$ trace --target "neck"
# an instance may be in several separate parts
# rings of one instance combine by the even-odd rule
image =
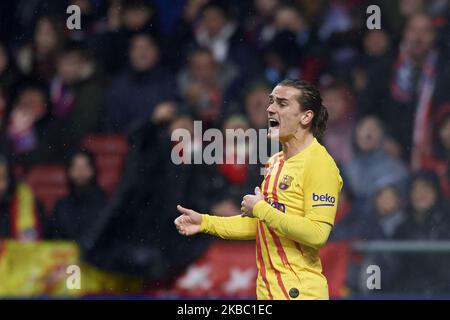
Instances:
[[[299,131],[294,135],[287,141],[281,142],[285,160],[287,160],[305,149],[313,142],[314,138],[311,132],[307,131]]]

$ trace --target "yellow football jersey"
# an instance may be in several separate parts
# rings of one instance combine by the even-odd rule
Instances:
[[[240,240],[256,239],[256,259],[258,269],[257,299],[328,299],[328,287],[326,279],[322,273],[322,268],[319,256],[319,250],[326,240],[335,218],[338,196],[343,184],[339,171],[334,161],[322,145],[315,139],[308,147],[286,161],[282,151],[271,157],[267,164],[261,188],[265,201],[258,202],[253,209],[254,218],[232,217],[215,217],[203,214],[201,231],[227,239]]]

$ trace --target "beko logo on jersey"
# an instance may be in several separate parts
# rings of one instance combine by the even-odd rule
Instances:
[[[328,195],[328,193],[324,194],[319,194],[313,193],[312,198],[313,201],[315,202],[319,201],[324,203],[315,204],[311,205],[314,207],[325,206],[334,206],[335,201],[335,197]]]

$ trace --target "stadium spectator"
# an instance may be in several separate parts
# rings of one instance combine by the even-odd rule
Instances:
[[[29,75],[35,77],[40,81],[49,81],[55,75],[57,66],[57,60],[60,50],[64,47],[65,37],[64,38],[62,23],[56,18],[43,16],[37,22],[32,43],[24,46],[20,49],[17,55],[17,64],[22,72],[26,75]]]
[[[4,44],[0,42],[0,130],[3,131],[5,130],[5,124],[7,120],[9,101],[11,97],[11,93],[19,80],[20,75],[19,74],[17,68],[15,68],[14,62],[7,48]],[[0,138],[0,140],[4,140],[3,134]]]
[[[160,32],[158,29],[158,26],[155,8],[150,1],[140,0],[124,0],[122,4],[122,9],[123,11],[122,16],[123,26],[124,32],[129,35],[138,32],[143,32],[152,34],[154,37],[158,37]]]
[[[283,5],[279,7],[274,15],[273,22],[274,33],[259,45],[263,54],[263,72],[266,79],[272,83],[276,83],[283,78],[300,78],[312,82],[316,82],[319,75],[322,70],[323,64],[322,59],[324,55],[320,52],[316,51],[314,35],[306,19],[296,6],[292,5]]]
[[[45,87],[40,84],[31,82],[32,83],[26,83],[19,88],[17,95],[12,102],[12,107],[8,119],[5,132],[6,132],[7,148],[9,154],[15,163],[27,166],[31,164],[39,162],[50,161],[56,155],[52,152],[51,147],[57,137],[53,137],[51,132],[49,132],[52,122],[49,109],[50,104],[48,95]]]
[[[242,200],[242,194],[248,193],[257,186],[261,184],[262,176],[260,171],[262,165],[255,163],[251,163],[253,156],[258,155],[257,146],[252,143],[256,142],[250,139],[233,141],[227,139],[225,149],[224,160],[224,164],[217,164],[217,170],[219,177],[223,177],[223,182],[222,191],[220,192],[221,202],[215,206],[212,211],[214,215],[227,216],[239,214],[240,210],[240,203]],[[241,115],[232,115],[225,120],[223,127],[223,133],[226,138],[226,130],[243,130],[242,133],[249,129],[249,124],[246,118]],[[254,160],[258,160],[255,156]]]
[[[438,177],[435,173],[428,171],[423,171],[418,173],[412,178],[410,194],[410,206],[408,209],[408,215],[407,219],[399,228],[396,233],[396,237],[400,239],[445,239],[450,237],[448,221],[450,217],[442,197],[440,190]]]
[[[334,0],[326,2],[322,9],[321,15],[318,19],[317,33],[317,37],[321,43],[317,53],[326,52],[324,59],[326,62],[326,70],[331,73],[340,78],[347,79],[349,69],[353,64],[357,56],[358,37],[354,35],[360,33],[361,27],[365,27],[364,20],[358,21],[354,14],[355,10],[358,10],[358,1],[351,1]]]
[[[386,12],[387,19],[386,22],[392,30],[393,34],[397,35],[401,34],[409,18],[415,15],[423,13],[432,13],[431,7],[433,7],[433,1],[415,0],[399,0],[397,1],[382,1],[382,11]]]
[[[443,202],[441,193],[439,187],[439,181],[437,175],[432,172],[423,171],[416,174],[413,178],[411,184],[409,208],[407,210],[407,218],[398,228],[395,234],[395,238],[401,240],[441,240],[450,238],[450,229],[448,209]],[[427,293],[432,293],[441,292],[448,289],[448,267],[449,256],[444,254],[431,253],[422,254],[414,253],[405,253],[398,256],[400,263],[397,276],[397,290],[404,292]]]
[[[375,194],[376,186],[382,183],[389,183],[394,184],[400,188],[404,188],[408,177],[408,171],[402,162],[389,156],[383,149],[384,130],[381,123],[375,116],[366,116],[359,121],[356,126],[355,139],[355,153],[351,162],[346,166],[347,182],[355,195],[355,200],[360,201],[368,205]]]
[[[246,194],[254,190],[254,187],[260,185],[262,180],[261,170],[263,167],[258,161],[261,161],[258,146],[260,143],[260,130],[266,128],[267,122],[266,113],[268,97],[271,91],[266,82],[256,81],[248,85],[244,92],[244,107],[247,117],[237,114],[230,115],[224,122],[223,130],[224,136],[227,129],[257,129],[257,141],[255,146],[253,140],[249,140],[241,145],[236,144],[232,150],[239,152],[243,152],[245,160],[245,164],[237,164],[237,154],[229,155],[227,154],[229,162],[217,165],[217,175],[223,179],[217,179],[217,184],[221,183],[221,191],[217,200],[211,212],[216,215],[225,216],[235,215],[239,213],[242,194]],[[270,149],[270,144],[265,135],[264,134],[263,138]],[[252,162],[249,155],[253,156],[252,160],[258,160],[257,163]],[[267,158],[271,155],[267,153]]]
[[[434,2],[429,4],[428,13],[433,17],[433,21],[439,33],[440,43],[447,52],[450,50],[449,34],[450,28],[449,24],[450,18],[450,3],[447,1],[432,1]]]
[[[267,118],[266,111],[268,102],[268,98],[271,92],[271,86],[266,82],[257,80],[250,83],[245,89],[243,95],[244,111],[248,119],[249,123],[252,128],[259,129],[267,129]]]
[[[159,49],[157,44],[153,38],[146,34],[137,34],[132,38],[129,50],[129,57],[130,67],[114,78],[106,93],[105,103],[104,126],[109,130],[123,132],[130,128],[135,121],[140,121],[144,118],[148,119],[153,112],[156,105],[162,101],[171,100],[177,95],[177,88],[172,77],[159,63]]]
[[[311,29],[305,17],[302,12],[294,5],[285,5],[287,4],[281,6],[276,10],[273,23],[274,23],[276,33],[285,31],[289,31],[293,33],[296,44],[305,51],[311,44],[312,38]]]
[[[353,94],[350,89],[343,83],[335,82],[337,83],[331,83],[322,88],[321,92],[322,94],[323,104],[327,107],[329,118],[328,117],[327,130],[323,138],[324,145],[326,146],[330,153],[337,162],[344,166],[348,164],[352,158],[352,136],[354,131],[355,115],[355,103]]]
[[[249,16],[246,20],[244,25],[246,40],[254,47],[258,49],[262,49],[262,44],[266,43],[271,40],[276,31],[274,24],[273,25],[274,16],[280,3],[280,0],[254,0],[253,3],[254,10],[253,14]]]
[[[332,234],[332,240],[362,240],[366,241],[375,240],[386,240],[393,239],[395,233],[398,227],[405,219],[405,201],[403,191],[393,184],[386,184],[382,183],[374,189],[375,193],[371,203],[363,204],[355,202],[353,193],[348,186],[341,191],[341,196],[336,219],[336,226]]]
[[[239,214],[240,210],[239,203],[239,197],[240,191],[247,181],[249,168],[248,159],[249,147],[247,141],[226,141],[232,145],[230,147],[231,153],[226,152],[226,148],[225,146],[224,163],[216,165],[218,173],[223,179],[223,192],[221,193],[222,199],[212,207],[212,214],[219,216],[230,216]],[[244,131],[248,129],[248,123],[244,116],[238,115],[233,115],[225,120],[222,131],[225,138],[226,136],[226,130],[242,129]],[[236,162],[238,157],[242,157],[245,162],[241,163]],[[247,191],[252,189],[247,188]]]
[[[240,185],[244,183],[246,179],[248,166],[249,157],[254,151],[252,150],[248,140],[236,140],[227,139],[226,141],[224,159],[224,163],[218,167],[220,173],[233,185]],[[233,115],[225,120],[222,132],[226,138],[227,131],[233,132],[237,130],[244,132],[250,128],[245,117],[238,115]]]
[[[260,50],[267,46],[278,33],[285,31],[289,31],[293,34],[294,41],[300,48],[306,48],[312,43],[310,43],[312,36],[308,22],[302,12],[296,5],[287,3],[280,5],[280,2],[271,0],[265,1],[255,1],[254,3],[257,10],[257,14],[250,22],[248,28],[258,28],[252,32],[251,29],[246,32],[251,32],[246,36],[251,36],[253,37],[249,40],[254,42],[254,46]],[[259,26],[254,24],[259,20]]]
[[[447,103],[440,107],[434,117],[435,127],[435,131],[433,135],[433,150],[432,155],[424,160],[424,168],[434,171],[439,176],[441,189],[443,195],[446,200],[450,199],[450,168],[449,164],[450,158],[450,104]]]
[[[67,175],[69,186],[69,194],[61,199],[56,203],[54,211],[52,215],[49,219],[49,238],[75,241],[83,248],[86,235],[94,224],[106,203],[105,195],[103,191],[98,185],[96,179],[96,171],[95,160],[92,154],[84,150],[80,150],[73,153],[68,162],[67,167]]]
[[[298,78],[300,75],[300,70],[299,66],[300,62],[300,49],[295,41],[295,35],[290,31],[283,31],[276,34],[272,40],[263,48],[263,60],[264,64],[262,72],[265,80],[273,84],[280,82],[283,78]]]
[[[413,16],[424,12],[426,8],[424,0],[400,0],[398,4],[399,4],[399,10],[402,17],[407,20],[408,19]]]
[[[51,81],[49,98],[47,87],[39,83],[27,82],[19,88],[17,97],[13,100],[12,109],[10,113],[7,134],[15,159],[25,165],[36,163],[63,161],[68,152],[78,144],[85,135],[97,131],[99,119],[99,108],[104,84],[97,74],[93,63],[82,49],[78,47],[71,47],[61,52],[57,65],[57,73]]]
[[[394,237],[399,226],[405,221],[406,217],[404,209],[404,198],[401,191],[394,185],[389,185],[380,186],[376,191],[373,203],[369,205],[369,213],[365,218],[359,217],[357,225],[361,235],[361,239],[366,241],[381,240],[392,240]],[[380,251],[382,252],[370,252],[365,254],[362,262],[359,267],[359,272],[357,273],[359,280],[358,288],[360,292],[368,292],[366,280],[364,275],[367,274],[367,268],[371,265],[378,265],[383,272],[383,276],[381,280],[381,290],[388,293],[394,289],[397,278],[397,271],[399,267],[398,257],[393,253]]]
[[[228,67],[215,61],[211,51],[207,49],[198,49],[189,54],[187,67],[180,72],[178,76],[178,85],[183,99],[196,118],[210,124],[219,119],[224,113],[224,105],[228,95],[233,95],[228,92],[234,81],[237,75],[237,70],[230,66]]]
[[[235,20],[229,7],[225,1],[217,0],[213,0],[206,3],[200,10],[200,18],[196,27],[193,31],[196,46],[209,48],[217,62],[221,63],[225,63],[236,66],[243,73],[250,74],[255,68],[255,61],[252,57],[250,48],[243,43],[242,38],[242,31],[239,24]]]
[[[14,90],[20,79],[21,75],[15,63],[7,46],[0,42],[0,99],[4,99],[0,103],[0,107],[1,119],[5,119],[2,117],[6,116],[6,105],[11,97],[11,94]],[[3,120],[1,124],[4,124]]]
[[[348,31],[353,27],[353,23],[351,15],[351,11],[352,7],[355,7],[355,3],[338,0],[332,0],[327,6],[323,6],[322,17],[320,21],[320,25],[318,28],[318,33],[319,39],[323,42],[327,42],[330,38],[336,34],[340,33],[344,33]]]
[[[379,72],[380,68],[389,69],[392,58],[392,39],[387,30],[384,29],[367,30],[364,34],[361,40],[362,49],[360,53],[355,59],[355,63],[351,71],[351,80],[353,88],[356,92],[361,93],[367,85],[368,78],[375,72]]]
[[[126,0],[122,1],[110,1],[108,4],[106,25],[103,31],[99,30],[97,36],[89,42],[89,46],[95,53],[95,55],[107,73],[112,75],[122,71],[126,66],[128,51],[131,40],[136,34],[149,34],[157,43],[160,39],[160,33],[158,26],[155,9],[150,1],[142,0]]]
[[[174,24],[172,32],[167,36],[165,46],[165,60],[175,71],[185,67],[185,61],[189,52],[192,51],[192,45],[195,41],[193,31],[193,27],[197,22],[202,8],[209,0],[187,0],[184,4],[183,9]]]
[[[58,60],[57,71],[56,75],[52,80],[50,86],[50,96],[52,104],[53,134],[58,136],[60,143],[55,143],[53,152],[63,155],[67,153],[70,146],[77,146],[86,135],[97,131],[99,126],[100,106],[103,97],[104,85],[103,80],[97,69],[95,64],[84,49],[78,45],[73,45],[62,52]]]
[[[393,183],[387,179],[380,179],[375,186],[374,184],[373,195],[367,202],[357,200],[356,196],[352,190],[352,186],[348,183],[341,192],[336,219],[336,226],[333,231],[332,236],[332,240],[385,240],[392,239],[399,224],[405,220],[405,188],[400,188],[401,184]],[[341,170],[346,182],[349,181],[345,170]]]
[[[0,239],[12,239],[20,241],[34,241],[42,239],[45,235],[46,231],[46,223],[43,211],[41,207],[37,202],[31,189],[25,184],[15,179],[11,165],[4,155],[0,155]]]
[[[380,186],[376,191],[373,204],[367,220],[363,222],[365,225],[365,230],[363,234],[363,239],[368,240],[381,240],[392,239],[398,227],[405,219],[404,204],[404,200],[401,191],[394,185],[389,184],[384,186]]]
[[[420,169],[425,155],[429,154],[430,136],[432,129],[432,122],[430,116],[436,107],[449,98],[444,84],[448,82],[449,70],[446,56],[436,45],[436,32],[430,17],[423,14],[413,15],[409,20],[404,31],[397,56],[391,63],[391,68],[380,68],[377,72],[373,73],[367,83],[366,89],[361,95],[360,105],[366,113],[373,113],[379,115],[386,124],[387,132],[390,137],[391,148],[404,159],[411,163],[415,170]],[[402,115],[401,121],[398,121],[398,114]],[[385,82],[381,79],[391,79]],[[385,95],[389,94],[388,100]]]
[[[267,128],[267,119],[266,112],[269,94],[271,93],[271,89],[267,82],[256,80],[247,85],[244,91],[242,100],[246,117],[239,114],[233,114],[225,119],[222,131],[225,135],[227,129],[257,129],[257,145],[251,144],[255,141],[249,141],[240,145],[235,145],[234,150],[245,153],[245,164],[238,164],[236,154],[233,154],[228,163],[220,164],[216,166],[219,177],[224,179],[217,179],[217,183],[222,183],[220,195],[218,201],[214,206],[212,210],[212,214],[223,216],[235,215],[239,213],[242,194],[246,194],[254,190],[254,187],[260,185],[262,181],[261,169],[264,167],[259,163],[250,162],[249,155],[256,156],[255,160],[261,161],[258,151],[261,135],[259,130]],[[265,134],[263,137],[268,148],[271,148],[270,143]],[[277,152],[269,149],[267,157]]]

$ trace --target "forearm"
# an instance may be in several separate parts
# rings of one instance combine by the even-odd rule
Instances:
[[[254,240],[256,236],[257,221],[258,220],[254,218],[242,217],[240,215],[228,217],[221,217],[202,214],[201,232],[219,237],[223,239],[232,240]]]
[[[253,207],[253,215],[265,223],[269,227],[275,230],[285,237],[297,242],[317,249],[323,246],[327,240],[331,230],[331,225],[325,222],[315,221],[305,217],[288,215],[282,214],[265,201],[260,201]]]

